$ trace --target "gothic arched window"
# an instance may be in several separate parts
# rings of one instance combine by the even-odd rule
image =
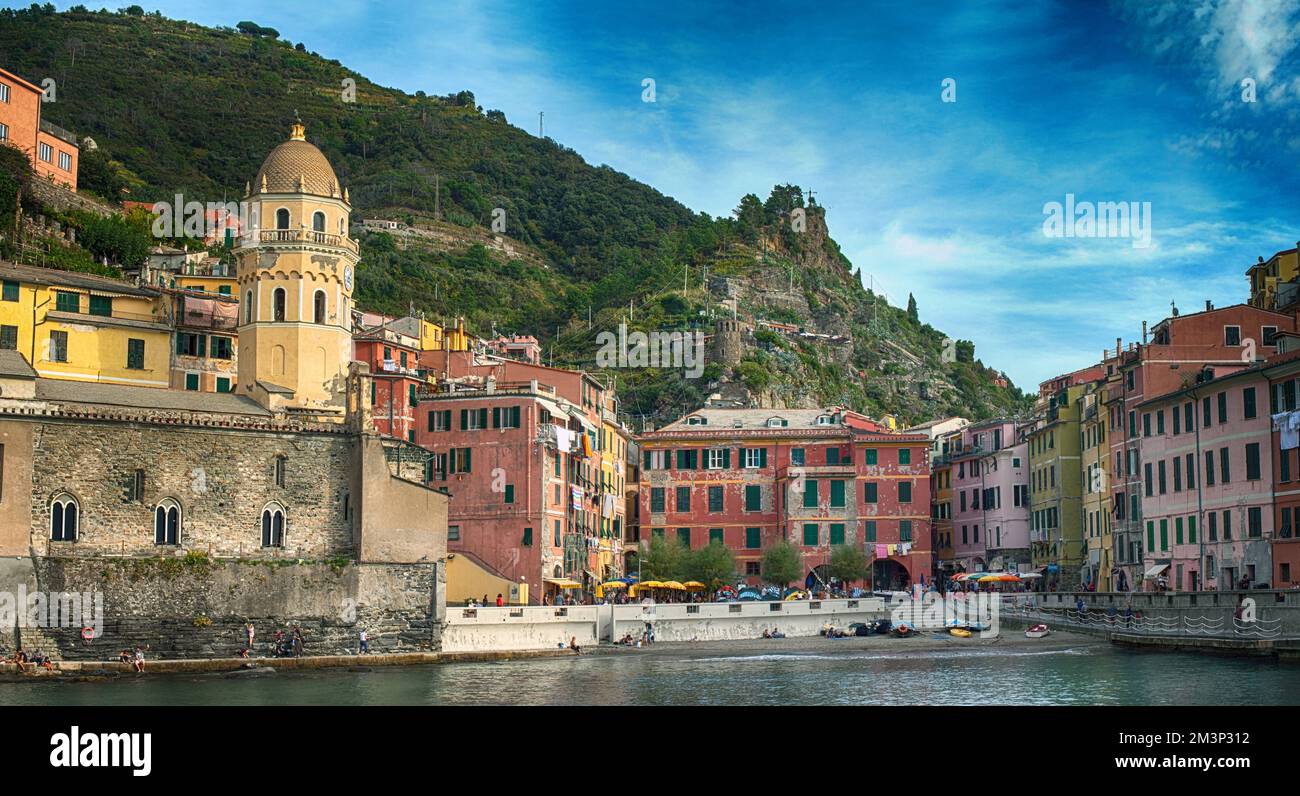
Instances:
[[[317,290],[314,295],[314,322],[318,324],[324,324],[326,321],[326,297],[325,292],[321,290]]]
[[[274,313],[273,318],[274,321],[281,322],[285,320],[286,300],[286,292],[284,288],[276,288],[273,293],[273,309]]]
[[[66,494],[60,494],[51,502],[50,540],[55,541],[76,541],[79,528],[79,506],[75,498]]]
[[[155,510],[155,545],[179,545],[181,526],[181,508],[175,500],[168,498],[160,502]]]
[[[285,513],[283,507],[276,503],[270,503],[264,509],[261,517],[262,547],[284,547]]]
[[[276,211],[276,229],[281,230],[288,230],[290,223],[290,214],[288,209],[284,208],[281,208]]]

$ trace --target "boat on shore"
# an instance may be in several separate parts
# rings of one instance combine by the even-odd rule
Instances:
[[[969,638],[973,635],[970,630],[962,627],[954,627],[949,629],[949,633],[953,636],[961,638]]]
[[[1041,638],[1046,636],[1051,632],[1046,624],[1038,623],[1040,624],[1035,624],[1026,629],[1025,634],[1027,638]]]

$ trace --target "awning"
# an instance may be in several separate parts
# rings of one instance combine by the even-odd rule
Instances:
[[[545,582],[556,586],[561,589],[582,588],[582,584],[574,580],[562,578],[545,578]]]
[[[1158,576],[1163,572],[1168,569],[1169,564],[1156,564],[1148,569],[1144,574],[1144,578],[1153,578]]]
[[[569,415],[575,419],[587,430],[593,432],[597,432],[597,428],[579,409],[573,408],[569,408]]]
[[[537,398],[537,402],[550,413],[553,417],[562,418],[566,415],[565,411],[559,407],[559,405],[552,401],[542,398]]]

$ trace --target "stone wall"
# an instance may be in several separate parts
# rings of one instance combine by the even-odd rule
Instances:
[[[81,210],[105,217],[121,212],[69,190],[46,179],[37,178],[30,180],[28,193],[44,208],[61,211],[72,209]]]
[[[102,593],[104,618],[101,632],[89,645],[81,638],[81,625],[55,628],[21,628],[22,643],[30,650],[39,647],[64,659],[105,660],[127,647],[145,646],[148,658],[231,657],[245,644],[245,622],[255,626],[254,655],[269,655],[275,630],[302,627],[307,655],[344,654],[357,651],[359,630],[368,630],[371,652],[436,651],[440,636],[432,605],[438,577],[435,564],[366,564],[314,562],[210,560],[194,554],[184,559],[83,557],[36,559],[32,565],[36,587],[42,592]],[[11,571],[6,589],[18,581]]]
[[[353,439],[345,434],[202,429],[134,423],[50,420],[37,426],[32,489],[31,543],[33,551],[58,556],[99,555],[175,555],[187,550],[204,552],[216,557],[273,557],[322,559],[354,552],[351,524],[345,513],[353,456]],[[80,532],[76,542],[49,542],[51,501],[59,493],[73,494],[80,506]],[[154,509],[164,498],[175,500],[182,508],[180,547],[155,546]],[[284,550],[262,549],[261,514],[273,502],[284,508],[285,517]],[[144,484],[142,500],[132,494],[137,470],[143,470]],[[284,486],[276,485],[276,456],[284,456]]]

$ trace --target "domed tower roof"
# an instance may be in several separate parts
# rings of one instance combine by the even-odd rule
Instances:
[[[336,175],[329,162],[316,146],[305,140],[305,129],[301,123],[294,123],[290,138],[273,149],[264,161],[251,188],[253,193],[301,193],[334,198],[343,198]]]

